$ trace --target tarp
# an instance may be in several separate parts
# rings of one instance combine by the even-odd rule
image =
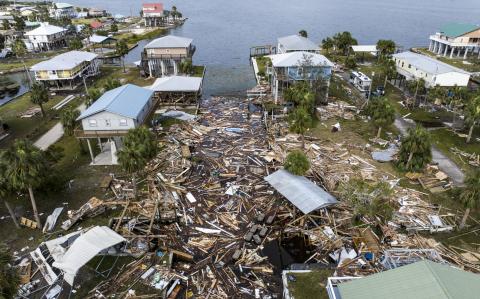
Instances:
[[[96,226],[79,237],[75,241],[65,253],[65,254],[53,263],[53,267],[57,268],[64,271],[64,280],[71,285],[73,285],[74,278],[79,269],[82,267],[98,254],[103,251],[126,240],[124,238],[106,226]]]
[[[338,201],[330,194],[303,176],[297,176],[292,174],[286,170],[281,169],[268,176],[264,179],[281,194],[305,214],[307,214],[313,211],[338,203]]]

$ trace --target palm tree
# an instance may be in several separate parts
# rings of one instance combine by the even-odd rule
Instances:
[[[307,31],[302,29],[302,30],[299,31],[298,34],[299,35],[302,37],[307,38],[308,36],[308,35]]]
[[[77,118],[80,116],[80,111],[71,107],[66,109],[61,113],[60,119],[64,129],[65,134],[68,136],[72,136],[75,128]]]
[[[465,186],[462,191],[460,196],[461,202],[465,205],[466,210],[459,227],[461,229],[463,229],[470,213],[471,209],[476,208],[480,203],[480,171],[478,169],[468,175],[467,176],[464,182]]]
[[[127,43],[123,40],[121,40],[117,42],[116,47],[116,51],[117,55],[120,55],[122,59],[123,69],[124,74],[126,71],[125,67],[125,63],[124,59],[125,55],[127,55],[129,51]]]
[[[37,148],[29,141],[25,139],[18,139],[3,155],[3,159],[7,167],[5,175],[12,188],[20,190],[28,190],[35,218],[39,228],[42,226],[35,199],[33,189],[40,185],[47,170],[45,156],[43,152]]]
[[[338,33],[334,35],[333,39],[335,43],[336,48],[337,48],[342,51],[343,55],[349,56],[351,46],[359,44],[358,43],[356,39],[352,37],[351,33],[347,31],[339,33]]]
[[[30,99],[33,104],[35,104],[39,105],[41,109],[42,117],[45,117],[45,112],[43,106],[44,103],[48,102],[49,98],[48,94],[48,90],[45,87],[45,86],[39,83],[35,83],[32,87],[31,92]]]
[[[134,191],[134,195],[136,198],[137,191],[136,180],[137,174],[143,170],[150,159],[152,159],[156,154],[158,150],[158,145],[154,135],[146,127],[142,126],[134,129],[129,130],[123,141],[124,144],[122,149],[117,153],[119,163],[123,170],[130,174],[132,177],[132,182]]]
[[[470,101],[467,105],[465,111],[465,119],[466,123],[470,126],[468,135],[466,143],[470,143],[475,125],[479,124],[480,122],[480,95]]]
[[[396,45],[394,41],[392,40],[382,40],[382,39],[377,42],[377,50],[379,53],[378,57],[381,59],[389,56],[395,53],[396,47]]]
[[[102,96],[102,94],[100,90],[96,88],[91,88],[89,89],[88,90],[88,100],[86,104],[88,106],[90,106],[92,104]],[[107,82],[108,84],[108,81]]]
[[[121,86],[121,82],[118,79],[108,78],[104,85],[105,92],[116,88]]]
[[[415,128],[408,128],[407,135],[402,138],[401,142],[401,146],[399,152],[399,161],[398,159],[399,167],[408,171],[412,170],[416,171],[424,168],[426,164],[430,163],[432,159],[431,145],[430,136],[427,130],[420,126],[416,126]]]
[[[310,114],[305,107],[300,106],[295,109],[292,113],[290,117],[289,124],[290,122],[290,131],[294,133],[299,134],[301,135],[302,147],[303,150],[305,146],[305,140],[304,135],[312,124],[312,119]]]
[[[397,73],[396,70],[396,66],[394,61],[390,59],[384,59],[380,65],[381,73],[385,76],[384,83],[384,88],[386,89],[387,82],[389,78],[395,77]]]
[[[322,48],[325,49],[327,54],[329,53],[329,50],[333,48],[335,44],[333,39],[329,37],[328,37],[322,40]]]
[[[186,59],[180,63],[180,69],[182,73],[187,74],[191,74],[193,70],[193,66],[192,61],[191,59]]]
[[[16,39],[14,43],[13,42],[12,50],[15,54],[18,60],[19,59],[20,59],[24,67],[25,72],[29,80],[30,86],[32,83],[32,78],[31,80],[30,74],[24,60],[24,56],[26,55],[27,51],[27,49],[25,43],[20,39]]]
[[[4,204],[6,207],[12,219],[12,220],[17,228],[20,228],[15,214],[9,203],[6,198],[8,194],[10,194],[12,190],[11,189],[9,184],[6,178],[5,173],[7,166],[3,163],[1,163],[2,159],[0,159],[0,200],[3,200]]]
[[[370,100],[366,108],[367,113],[372,119],[375,125],[378,127],[377,138],[380,138],[381,134],[382,128],[390,125],[394,123],[395,117],[395,110],[393,106],[389,103],[388,99],[382,98],[378,98],[380,99]]]
[[[287,155],[284,165],[284,168],[291,173],[295,175],[302,176],[309,170],[310,166],[310,162],[308,158],[303,152],[298,150],[294,150]]]
[[[7,246],[3,244],[0,244],[0,298],[16,298],[17,293],[17,289],[19,285],[20,281],[17,269],[13,267],[13,258]]]

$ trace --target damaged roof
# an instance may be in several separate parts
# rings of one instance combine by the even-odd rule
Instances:
[[[281,169],[264,178],[266,181],[281,194],[305,214],[309,214],[313,211],[338,203],[335,197],[330,194],[303,176],[297,176],[292,174],[286,170]]]

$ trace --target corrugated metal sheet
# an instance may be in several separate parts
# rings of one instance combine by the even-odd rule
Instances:
[[[151,89],[158,92],[195,92],[200,90],[202,81],[203,79],[200,77],[178,76],[170,76],[166,77],[158,78],[150,88]]]
[[[91,61],[99,55],[90,52],[80,51],[71,51],[56,56],[46,61],[41,62],[32,66],[31,69],[33,71],[47,71],[66,70],[70,70],[74,68],[82,63],[86,61]]]
[[[433,58],[423,55],[407,51],[393,55],[394,58],[401,59],[406,61],[414,67],[431,74],[441,74],[445,73],[454,72],[465,74],[470,74],[470,73],[458,68],[454,67],[450,65]]]
[[[136,119],[153,94],[153,91],[145,88],[130,84],[128,84],[107,92],[84,111],[82,113],[77,120],[79,120],[100,112],[106,111],[134,119]]]
[[[330,194],[303,176],[297,176],[292,174],[286,170],[282,169],[266,177],[265,180],[281,194],[305,214],[311,213],[313,211],[338,203],[338,201]]]
[[[190,46],[193,41],[193,39],[181,37],[170,35],[167,36],[155,39],[145,46],[146,49],[151,48],[186,48]]]

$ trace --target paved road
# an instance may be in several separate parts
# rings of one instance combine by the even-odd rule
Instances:
[[[48,149],[51,145],[57,142],[64,134],[64,130],[62,124],[59,122],[53,126],[50,130],[39,138],[34,144],[35,146],[44,151]],[[86,106],[82,103],[81,105],[77,107],[77,110],[81,111],[81,112],[85,110]]]
[[[456,164],[433,145],[432,146],[432,160],[437,163],[440,170],[444,172],[452,179],[453,183],[457,186],[462,186],[465,178],[465,176],[463,172]],[[402,134],[406,134],[407,128],[415,126],[415,124],[407,121],[401,117],[397,117],[394,123],[395,126],[399,129]]]

